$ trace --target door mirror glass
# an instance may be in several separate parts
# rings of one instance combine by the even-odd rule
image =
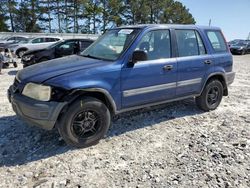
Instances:
[[[138,51],[134,51],[132,57],[132,61],[133,63],[137,63],[139,61],[144,61],[148,60],[148,57],[146,52],[144,51],[136,50]]]

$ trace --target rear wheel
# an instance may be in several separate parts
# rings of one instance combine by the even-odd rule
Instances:
[[[111,122],[110,114],[109,110],[106,105],[97,99],[90,97],[86,98],[82,98],[74,102],[62,116],[61,123],[58,128],[60,134],[67,144],[77,147],[88,147],[98,143],[100,139],[104,137],[108,130]]]
[[[196,97],[196,103],[200,109],[205,110],[203,111],[208,111],[216,109],[219,105],[222,99],[223,95],[223,87],[222,83],[218,80],[210,80],[206,85],[202,93],[199,97]]]

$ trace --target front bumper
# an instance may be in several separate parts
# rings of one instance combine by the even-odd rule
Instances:
[[[9,86],[11,87],[8,90],[8,97],[9,101],[12,105],[13,110],[14,110],[17,115],[18,116],[29,124],[37,126],[44,129],[49,130],[53,129],[55,125],[59,115],[64,106],[68,103],[66,102],[51,102],[53,101],[47,102],[39,101],[22,95],[19,93],[14,93],[13,86]]]
[[[242,54],[243,50],[244,49],[237,49],[231,48],[230,50],[232,54]]]
[[[226,81],[227,85],[228,85],[232,84],[235,78],[235,72],[227,72],[226,75]]]
[[[35,59],[33,59],[29,61],[24,61],[22,58],[21,63],[23,64],[23,68],[24,68],[37,63]]]

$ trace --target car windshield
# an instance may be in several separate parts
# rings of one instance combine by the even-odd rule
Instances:
[[[248,43],[245,41],[239,41],[233,44],[236,46],[246,46]]]
[[[108,31],[101,37],[88,48],[80,54],[82,55],[82,56],[99,59],[112,61],[118,59],[121,54],[125,51],[136,37],[140,30],[138,29],[113,29]]]
[[[51,49],[55,47],[59,44],[64,42],[66,41],[59,41],[55,43],[54,43],[46,48],[47,49]]]

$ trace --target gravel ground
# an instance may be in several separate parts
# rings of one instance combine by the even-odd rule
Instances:
[[[120,115],[114,122],[106,138],[97,145],[84,149],[75,149],[68,146],[64,143],[56,131],[45,131],[35,127],[30,127],[16,117],[6,97],[6,90],[13,81],[17,69],[13,68],[5,69],[0,77],[1,81],[0,100],[0,187],[106,187],[214,187],[230,187],[245,188],[250,187],[250,75],[250,55],[234,57],[234,69],[237,73],[235,82],[229,87],[229,96],[225,97],[217,110],[205,113],[199,110],[192,99],[135,111]]]

